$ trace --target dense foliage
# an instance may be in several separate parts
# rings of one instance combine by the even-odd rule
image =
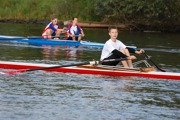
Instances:
[[[135,27],[133,29],[143,30],[144,29],[154,30],[167,31],[180,31],[180,23],[180,0],[97,0],[96,3],[96,15],[100,17],[102,21],[113,23],[117,23],[121,22],[131,24]]]
[[[0,6],[0,20],[6,19],[7,20],[11,19],[12,20],[49,20],[52,14],[57,15],[59,19],[64,20],[68,20],[75,16],[77,16],[80,20],[85,21],[94,21],[114,23],[123,23],[134,24],[157,25],[159,24],[163,26],[166,25],[175,25],[180,23],[180,0],[2,0]]]
[[[96,2],[96,7],[97,15],[98,15],[104,18],[105,21],[111,21],[111,20],[119,22],[118,21],[124,22],[137,20],[140,21],[156,21],[171,22],[175,22],[180,20],[180,0],[98,0],[98,2]]]

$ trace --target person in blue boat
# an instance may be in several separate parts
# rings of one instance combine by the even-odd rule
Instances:
[[[53,17],[51,20],[51,21],[45,28],[42,33],[42,37],[46,39],[50,39],[55,38],[53,39],[58,39],[60,35],[64,30],[65,29],[60,29],[60,24],[59,26],[57,17]]]
[[[82,28],[78,25],[77,26],[78,20],[79,19],[74,17],[72,20],[72,24],[69,24],[68,29],[66,34],[67,40],[81,41],[82,39],[85,35]]]
[[[103,60],[114,59],[123,58],[127,58],[127,60],[125,60],[121,61],[124,67],[131,68],[133,68],[132,61],[133,60],[137,58],[133,55],[130,55],[130,51],[132,53],[141,54],[145,52],[143,49],[142,49],[138,51],[133,49],[134,48],[129,48],[119,40],[117,40],[118,34],[118,28],[115,26],[111,26],[113,27],[109,27],[109,31],[110,39],[107,41],[106,42],[104,46],[102,51],[100,60],[103,61]],[[108,65],[115,66],[120,62],[118,61],[112,61],[110,62],[104,62],[104,63],[102,62],[103,65]]]

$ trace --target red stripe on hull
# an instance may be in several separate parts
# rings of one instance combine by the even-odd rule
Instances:
[[[130,76],[141,77],[150,78],[165,79],[180,80],[180,75],[178,72],[177,74],[179,75],[175,75],[167,74],[168,75],[162,74],[145,73],[140,72],[136,72],[122,71],[103,70],[91,69],[87,69],[72,67],[68,67],[70,68],[60,68],[48,69],[44,71],[58,72],[69,73],[87,74],[96,74],[100,75],[117,76]],[[28,69],[41,68],[44,66],[36,66],[30,65],[10,64],[0,63],[0,67],[2,68],[9,69]],[[163,72],[158,72],[161,73]],[[165,71],[164,73],[166,73]]]
[[[75,69],[61,68],[55,68],[57,69],[48,70],[46,71],[61,72],[68,73],[72,72],[70,73],[86,74],[96,74],[101,75],[116,76],[130,76],[139,77],[152,78],[165,79],[169,79],[180,80],[180,76],[165,75],[149,74],[144,74],[140,72],[139,73],[137,72],[131,72],[117,71],[119,72],[113,71],[93,71],[92,69],[88,70],[84,69],[79,69],[73,70]]]

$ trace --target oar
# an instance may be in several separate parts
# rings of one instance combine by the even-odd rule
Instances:
[[[167,72],[166,71],[162,69],[151,59],[150,58],[146,53],[143,53],[148,60],[150,60],[151,63],[155,66],[156,66],[157,69],[163,72]]]
[[[95,65],[101,63],[113,61],[118,61],[127,60],[127,58],[121,58],[117,59],[112,59],[101,61],[93,61],[78,63],[66,65],[54,66],[48,67],[44,67],[32,69],[23,69],[14,71],[6,72],[0,72],[2,74],[9,74],[10,75],[22,73],[32,71],[42,70],[51,69],[65,67],[77,66],[91,64],[91,65]]]
[[[35,39],[44,38],[41,36],[27,36],[27,38],[31,39]],[[65,36],[52,36],[52,39],[57,38],[62,39],[60,38],[65,38]]]
[[[66,65],[54,66],[48,67],[44,67],[32,69],[23,69],[15,71],[5,72],[4,73],[4,74],[8,74],[11,75],[20,73],[33,71],[42,70],[51,69],[65,67],[76,66],[89,64],[91,62],[82,62],[84,63],[79,63]],[[2,72],[1,71],[1,73],[2,73]]]

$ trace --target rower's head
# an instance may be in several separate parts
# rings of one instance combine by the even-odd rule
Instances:
[[[77,25],[78,22],[78,18],[74,17],[73,16],[72,21],[73,25]]]
[[[118,36],[118,28],[116,26],[112,26],[108,28],[110,37],[112,40],[116,40]]]
[[[56,17],[52,17],[52,19],[51,20],[54,25],[57,24],[58,20],[58,18]]]

